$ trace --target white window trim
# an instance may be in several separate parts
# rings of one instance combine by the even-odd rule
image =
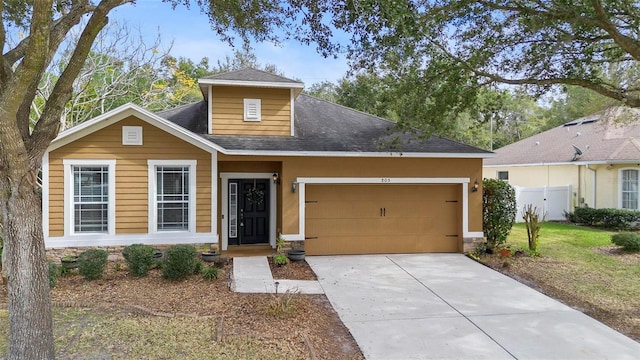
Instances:
[[[73,236],[87,235],[92,233],[84,232],[76,233],[74,228],[75,214],[73,207],[74,201],[73,174],[72,170],[73,166],[108,166],[108,179],[109,183],[108,188],[108,226],[107,235],[115,235],[115,227],[116,221],[115,217],[116,211],[116,205],[115,201],[116,195],[116,160],[112,159],[63,159],[64,175],[64,235]]]
[[[196,195],[197,183],[196,178],[197,174],[196,170],[197,160],[148,160],[148,234],[165,233],[194,233],[196,229]],[[189,166],[189,219],[188,230],[160,231],[157,230],[157,205],[156,198],[157,193],[156,166]]]
[[[640,181],[640,169],[638,168],[627,167],[625,168],[619,168],[618,171],[618,187],[617,191],[618,201],[618,209],[623,209],[623,198],[622,194],[623,184],[623,171],[628,170],[633,170],[638,172],[639,179]],[[638,199],[638,203],[636,206],[636,210],[640,210],[640,191],[639,189]]]
[[[496,171],[496,179],[499,180],[503,181],[507,183],[509,183],[509,175],[510,175],[508,170],[500,170]],[[507,175],[507,179],[501,179],[500,177],[500,173],[506,173]]]
[[[246,98],[242,101],[244,102],[243,112],[244,116],[243,117],[244,121],[249,122],[260,122],[261,120],[261,99],[254,99]],[[256,117],[250,117],[248,113],[248,109],[251,104],[255,104],[256,108]]]
[[[296,179],[299,204],[298,203],[299,228],[297,234],[281,234],[279,235],[287,241],[305,241],[305,215],[306,184],[353,184],[370,185],[374,184],[384,186],[396,184],[456,184],[461,186],[462,192],[462,217],[461,225],[463,234],[463,238],[474,238],[483,237],[483,232],[473,232],[469,231],[469,190],[470,178],[369,178],[313,177],[301,177]],[[482,196],[475,192],[475,195]]]

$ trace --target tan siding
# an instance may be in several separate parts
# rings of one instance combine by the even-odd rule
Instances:
[[[291,109],[289,89],[237,87],[225,86],[213,86],[212,115],[212,126],[214,134],[266,135],[273,136],[290,136],[290,121]],[[261,121],[257,122],[243,121],[244,98],[254,98],[261,99]]]
[[[278,188],[278,208],[277,229],[284,234],[297,234],[299,225],[298,218],[298,210],[299,192],[291,193],[291,183],[298,177],[414,177],[445,178],[458,177],[469,178],[472,184],[477,178],[480,183],[482,179],[482,159],[440,159],[392,158],[299,157],[278,157],[232,156],[219,154],[219,172],[269,172],[278,171],[281,179],[281,184]],[[469,232],[482,232],[482,198],[481,191],[468,194]]]
[[[197,160],[197,196],[196,200],[197,222],[197,232],[211,232],[211,158],[210,154],[136,118],[130,117],[106,128],[100,130],[50,153],[50,198],[49,202],[50,214],[50,236],[62,236],[64,231],[61,216],[63,212],[63,159],[116,159],[116,234],[133,234],[148,233],[148,169],[147,160]],[[143,126],[143,146],[122,146],[122,126]]]

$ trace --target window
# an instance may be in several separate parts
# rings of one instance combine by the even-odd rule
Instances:
[[[238,203],[238,183],[229,183],[229,238],[237,238],[238,222],[237,223]]]
[[[74,234],[97,233],[113,234],[115,229],[115,160],[73,160],[65,159],[63,163],[65,167],[64,180],[67,195],[65,199],[65,220],[65,234]]]
[[[624,209],[631,209],[636,210],[639,208],[638,203],[639,198],[638,194],[639,174],[639,170],[633,169],[621,169],[620,172],[620,207]]]
[[[509,181],[509,172],[507,171],[497,171],[497,178],[498,180],[502,180],[508,183]]]
[[[261,121],[261,99],[244,99],[244,121],[254,121],[258,122]]]
[[[150,181],[154,181],[150,185],[150,198],[152,202],[150,206],[150,232],[175,231],[193,231],[195,223],[195,161],[155,161],[149,160]]]

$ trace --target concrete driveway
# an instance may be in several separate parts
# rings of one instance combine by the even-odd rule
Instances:
[[[640,359],[640,344],[595,320],[512,279],[479,264],[460,254],[420,254],[405,255],[308,256],[307,261],[315,272],[330,302],[354,337],[367,359],[608,359]]]

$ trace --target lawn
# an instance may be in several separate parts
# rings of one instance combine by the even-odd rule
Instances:
[[[482,256],[482,261],[503,272],[538,287],[543,292],[581,310],[638,341],[640,340],[640,254],[625,253],[611,243],[611,232],[559,223],[545,223],[541,231],[539,246],[540,257],[520,257],[502,258],[495,256]],[[524,224],[515,224],[506,243],[513,249],[527,249],[527,234]]]

